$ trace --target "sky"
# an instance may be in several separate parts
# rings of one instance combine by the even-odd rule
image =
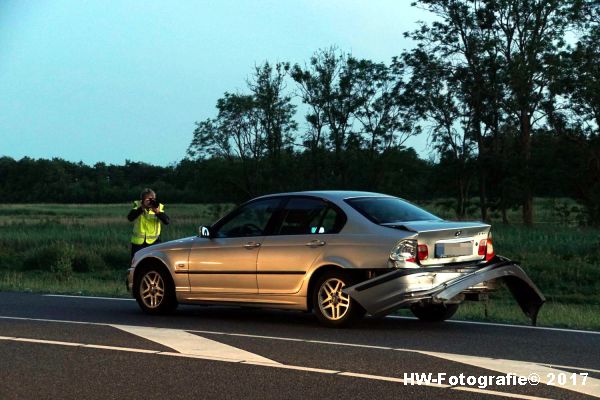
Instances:
[[[402,33],[416,28],[416,21],[429,19],[427,12],[410,6],[411,0],[205,0],[167,2],[134,0],[43,0],[35,1],[1,0],[0,5],[0,156],[43,158],[58,157],[72,162],[122,164],[127,160],[166,166],[182,160],[191,141],[195,123],[216,116],[215,102],[226,92],[246,91],[246,82],[256,64],[281,61],[304,64],[316,50],[335,46],[358,57],[385,62],[414,45]],[[425,137],[407,142],[426,158]]]

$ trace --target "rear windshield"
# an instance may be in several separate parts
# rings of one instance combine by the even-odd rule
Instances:
[[[441,220],[438,217],[412,204],[398,198],[388,197],[367,197],[365,198],[356,198],[344,200],[351,206],[373,222],[380,224],[414,221],[422,221]]]

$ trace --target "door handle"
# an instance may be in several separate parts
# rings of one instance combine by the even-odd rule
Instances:
[[[313,247],[318,247],[323,246],[327,243],[326,242],[318,239],[315,239],[305,244],[306,246]]]
[[[244,247],[247,249],[251,249],[256,248],[261,246],[261,243],[255,242],[249,242],[244,245]]]

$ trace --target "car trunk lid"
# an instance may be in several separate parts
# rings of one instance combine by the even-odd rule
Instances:
[[[479,260],[483,260],[486,255],[479,255],[479,247],[482,241],[488,239],[490,229],[490,225],[479,222],[461,222],[436,220],[434,221],[417,221],[386,223],[381,225],[391,228],[403,230],[418,233],[417,240],[419,246],[426,246],[427,250],[427,258],[418,260],[422,266],[436,265]]]

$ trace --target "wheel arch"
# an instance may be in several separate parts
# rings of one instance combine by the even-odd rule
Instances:
[[[326,273],[332,271],[337,271],[346,273],[352,276],[356,279],[366,279],[368,276],[368,271],[362,269],[346,268],[342,266],[335,264],[326,264],[321,266],[314,270],[309,279],[307,290],[306,298],[307,304],[307,311],[311,311],[313,308],[313,302],[312,295],[316,282]]]
[[[146,257],[138,262],[134,270],[133,281],[133,288],[132,290],[137,299],[138,294],[136,289],[139,284],[139,280],[142,274],[152,267],[156,268],[164,272],[168,280],[167,282],[174,291],[175,285],[170,269],[167,266],[164,261],[159,258],[155,257]]]

